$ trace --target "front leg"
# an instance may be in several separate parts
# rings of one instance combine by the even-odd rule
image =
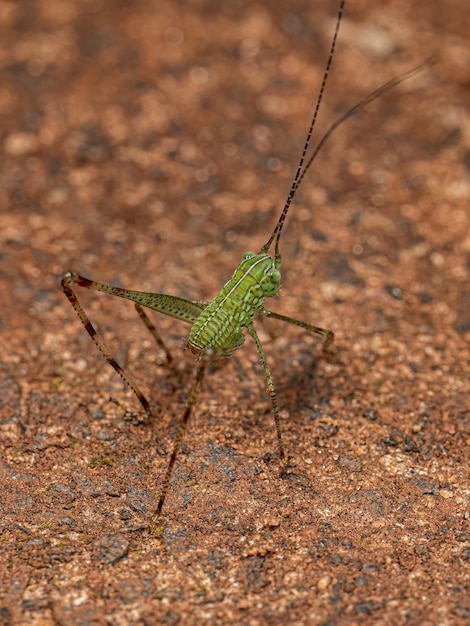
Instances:
[[[328,354],[335,354],[337,350],[333,345],[334,339],[334,333],[330,330],[321,328],[293,318],[267,310],[263,308],[258,313],[264,317],[269,317],[283,321],[300,327],[310,332],[313,332],[320,335],[324,338],[323,347],[323,351]]]

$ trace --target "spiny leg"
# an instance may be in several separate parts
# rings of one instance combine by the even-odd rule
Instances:
[[[152,520],[151,531],[158,522],[168,490],[177,455],[182,442],[191,412],[198,395],[205,370],[210,360],[207,356],[203,356],[197,367],[196,376],[188,398],[183,416],[179,426],[177,434],[174,443],[173,449],[166,472],[161,493],[156,512]]]
[[[251,323],[246,326],[248,332],[255,342],[262,361],[263,366],[267,383],[267,387],[271,398],[273,413],[276,427],[282,472],[284,474],[287,468],[287,461],[282,440],[279,413],[275,388],[262,345],[252,323]]]
[[[108,362],[135,394],[143,407],[147,416],[151,416],[152,412],[148,401],[131,375],[124,370],[115,359],[95,330],[72,289],[71,285],[76,284],[87,288],[90,281],[86,278],[82,283],[80,275],[68,273],[63,276],[62,283],[63,290],[80,319],[83,325],[93,341]]]
[[[68,284],[76,284],[81,287],[89,289],[128,300],[166,315],[180,320],[190,324],[194,323],[209,303],[204,301],[194,301],[161,293],[145,292],[122,288],[92,280],[76,273],[68,272],[63,276]]]
[[[320,335],[324,338],[323,347],[324,353],[333,354],[337,351],[333,345],[334,339],[334,333],[330,330],[321,328],[293,318],[264,309],[258,312],[265,317],[269,317],[283,321],[300,327],[310,332],[313,332]]]
[[[140,318],[153,336],[155,341],[160,348],[165,352],[166,359],[168,364],[172,363],[172,358],[171,354],[160,336],[156,328],[140,304],[136,302],[135,304],[135,308]]]

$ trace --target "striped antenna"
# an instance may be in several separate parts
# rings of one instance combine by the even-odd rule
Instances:
[[[328,129],[318,142],[312,154],[304,166],[305,158],[309,147],[312,134],[325,88],[326,82],[330,71],[338,32],[344,8],[345,0],[342,0],[338,13],[335,30],[323,78],[314,112],[297,170],[283,209],[275,228],[268,241],[261,249],[261,253],[267,253],[275,238],[275,257],[276,267],[281,267],[281,256],[279,250],[279,244],[281,232],[290,206],[301,183],[320,151],[331,136],[344,122],[364,108],[373,101],[392,89],[405,80],[410,78],[421,71],[426,67],[433,65],[437,61],[437,57],[431,57],[403,74],[394,77],[370,93],[340,116]]]
[[[304,175],[306,170],[302,171],[303,166],[319,111],[332,63],[341,21],[344,12],[345,0],[342,0],[339,7],[336,22],[334,34],[332,40],[328,57],[313,115],[295,175],[282,212],[274,230],[268,241],[261,249],[261,253],[267,253],[275,237],[276,237],[275,250],[275,259],[279,266],[281,262],[279,250],[279,244],[280,236],[289,208],[296,193],[298,186]]]

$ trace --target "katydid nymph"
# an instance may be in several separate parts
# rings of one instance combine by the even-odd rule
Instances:
[[[273,381],[263,348],[254,325],[255,316],[275,319],[295,325],[307,331],[320,335],[323,339],[323,347],[326,352],[332,352],[333,332],[264,308],[264,300],[279,293],[281,281],[281,263],[280,240],[286,217],[299,186],[323,145],[337,128],[350,117],[380,95],[419,70],[421,66],[384,84],[347,111],[330,127],[317,144],[311,156],[307,160],[307,153],[333,59],[335,47],[345,2],[341,0],[326,65],[313,114],[293,181],[284,206],[272,233],[258,253],[247,252],[229,280],[211,302],[190,300],[165,294],[135,291],[117,287],[88,279],[76,273],[68,272],[63,276],[62,283],[63,290],[95,344],[107,360],[137,396],[146,416],[152,415],[150,403],[131,375],[120,366],[95,330],[75,294],[75,286],[82,287],[133,301],[138,314],[153,336],[159,347],[165,351],[169,363],[171,357],[156,329],[143,308],[148,308],[192,325],[187,342],[197,361],[195,376],[184,410],[163,481],[160,497],[153,519],[154,524],[159,518],[165,501],[178,452],[207,367],[214,360],[223,357],[229,357],[244,344],[245,330],[254,341],[261,359],[271,400],[279,451],[282,474],[286,473],[288,461],[283,445],[277,398]]]

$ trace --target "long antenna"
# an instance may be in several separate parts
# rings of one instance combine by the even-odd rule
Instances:
[[[432,65],[437,61],[437,57],[429,57],[428,59],[413,68],[398,76],[394,77],[376,89],[350,108],[344,113],[332,124],[321,138],[315,148],[313,153],[310,157],[301,174],[297,180],[294,195],[308,170],[324,145],[336,129],[348,119],[353,116],[370,103],[392,89],[399,84],[418,73],[425,67]]]
[[[303,166],[309,145],[330,70],[333,58],[338,32],[344,9],[345,0],[341,0],[336,25],[323,78],[314,112],[297,170],[280,217],[268,241],[261,249],[260,253],[267,253],[275,237],[275,262],[277,267],[281,267],[281,256],[279,250],[279,244],[281,232],[290,206],[301,183],[318,154],[333,133],[348,119],[353,116],[370,103],[402,82],[420,72],[423,68],[434,64],[437,60],[436,56],[431,57],[403,74],[394,77],[370,93],[340,116],[328,129],[319,141],[305,166]]]
[[[337,16],[335,28],[323,77],[316,103],[313,115],[294,179],[289,192],[282,212],[274,230],[268,241],[261,249],[261,253],[266,253],[269,249],[276,236],[275,251],[276,264],[280,266],[281,260],[279,250],[279,242],[280,236],[287,213],[297,190],[299,183],[303,177],[302,168],[309,147],[312,134],[317,118],[333,59],[337,38],[346,0],[341,0]]]

